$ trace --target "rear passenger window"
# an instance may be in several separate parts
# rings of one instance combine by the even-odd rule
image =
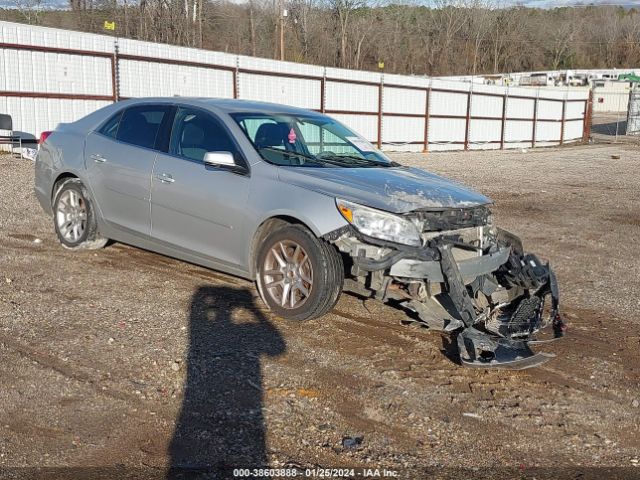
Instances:
[[[156,142],[156,138],[162,122],[171,109],[171,106],[155,105],[145,105],[127,109],[122,116],[117,132],[117,140],[134,145],[149,148],[154,148]]]
[[[99,133],[108,137],[115,139],[122,114],[122,110],[112,117],[100,128]]]

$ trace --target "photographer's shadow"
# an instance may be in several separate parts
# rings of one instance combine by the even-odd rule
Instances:
[[[187,358],[187,375],[183,402],[172,440],[169,447],[170,463],[167,479],[220,478],[234,468],[250,468],[266,466],[265,428],[262,410],[263,390],[260,360],[262,355],[277,356],[287,351],[285,341],[278,331],[257,308],[249,290],[224,287],[200,287],[193,295],[190,307],[189,348]]]

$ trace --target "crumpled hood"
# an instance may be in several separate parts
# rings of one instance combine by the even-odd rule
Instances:
[[[420,169],[407,167],[373,168],[324,168],[302,167],[280,167],[278,174],[281,181],[322,193],[394,213],[404,213],[418,209],[462,208],[490,204],[491,200],[483,195],[439,176]]]

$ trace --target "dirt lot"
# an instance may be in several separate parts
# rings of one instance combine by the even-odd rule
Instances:
[[[17,467],[79,467],[39,471],[46,478],[125,478],[127,474],[164,479],[167,467],[197,476],[199,466],[247,467],[266,460],[271,466],[366,467],[396,469],[400,478],[479,477],[527,478],[536,466],[538,478],[640,478],[640,284],[638,280],[640,236],[640,150],[632,145],[609,145],[528,151],[460,153],[394,156],[400,161],[420,166],[471,185],[496,200],[496,222],[522,236],[526,248],[550,260],[558,273],[569,330],[567,339],[544,348],[558,356],[541,368],[520,372],[463,369],[443,354],[443,338],[434,332],[401,324],[404,314],[377,302],[344,295],[331,315],[303,324],[274,319],[262,306],[251,283],[117,243],[101,251],[74,253],[63,250],[55,239],[51,220],[43,214],[32,193],[33,165],[28,161],[0,157],[0,445],[0,477],[36,475],[36,470]]]

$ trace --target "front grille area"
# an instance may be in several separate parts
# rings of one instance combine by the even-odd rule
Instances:
[[[456,208],[440,210],[417,210],[410,213],[423,223],[423,232],[445,231],[466,228],[484,226],[489,224],[490,210],[484,206],[464,208]]]

